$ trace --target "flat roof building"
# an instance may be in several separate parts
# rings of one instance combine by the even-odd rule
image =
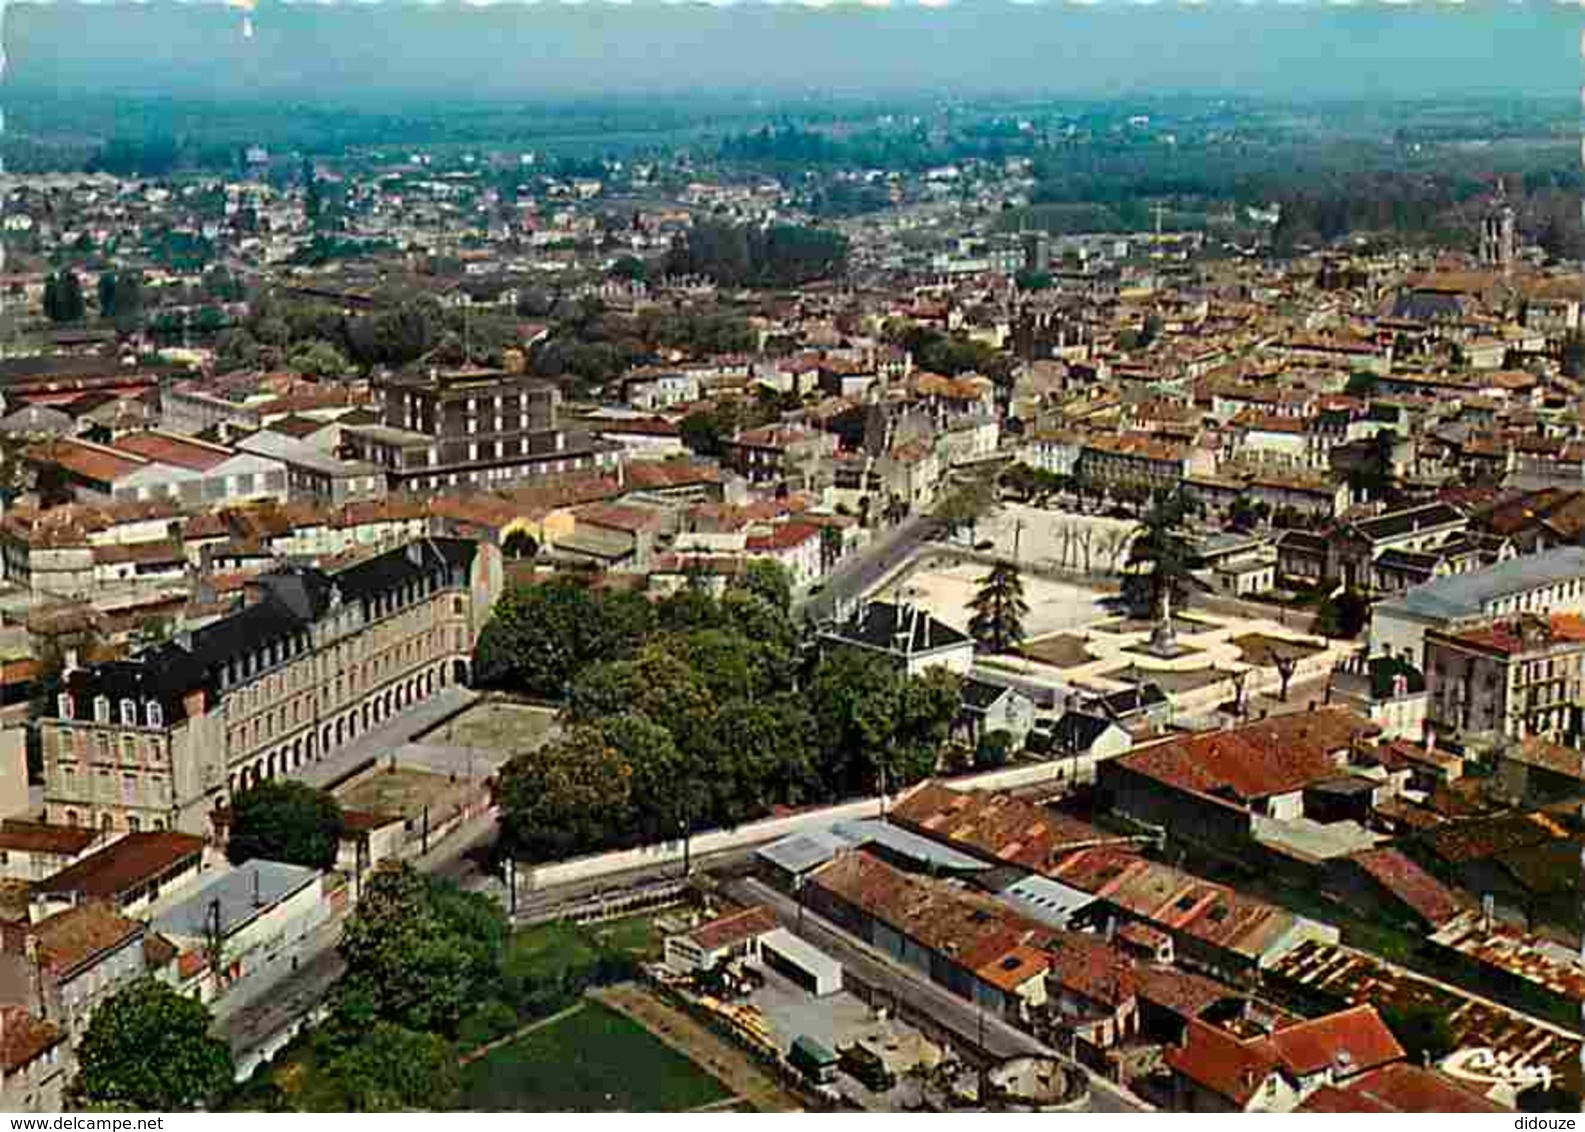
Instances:
[[[1453,631],[1501,616],[1532,612],[1585,614],[1585,547],[1566,546],[1512,559],[1473,572],[1436,579],[1373,607],[1368,654],[1375,656],[1385,653],[1424,668],[1424,637],[1427,629]]]

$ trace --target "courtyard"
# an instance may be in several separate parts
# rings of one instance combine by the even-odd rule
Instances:
[[[460,712],[418,736],[417,741],[425,744],[472,748],[509,754],[534,749],[558,735],[557,712],[551,708],[490,695],[477,701]]]

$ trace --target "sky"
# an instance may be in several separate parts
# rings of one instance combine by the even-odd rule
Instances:
[[[215,3],[59,3],[11,3],[6,16],[7,81],[55,92],[131,92],[199,97],[321,97],[377,100],[397,95],[466,99],[722,90],[1118,94],[1164,91],[1227,92],[1273,97],[1410,97],[1505,93],[1569,96],[1580,84],[1580,9],[1541,1],[1478,0],[1458,5],[1332,5],[1212,0],[1200,5],[959,0],[946,6],[842,4],[826,7],[747,0],[728,6],[652,0],[475,4],[400,1],[327,4],[259,0],[252,38],[243,38],[241,12]]]

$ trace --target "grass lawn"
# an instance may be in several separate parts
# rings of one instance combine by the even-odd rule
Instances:
[[[526,978],[541,979],[557,976],[569,967],[590,962],[596,957],[597,947],[587,928],[564,922],[551,922],[515,932],[508,943],[506,961],[512,971]]]
[[[657,958],[663,951],[663,938],[654,923],[653,914],[641,914],[589,926],[586,930],[593,932],[598,939],[608,947],[643,958]]]
[[[728,1095],[719,1082],[628,1019],[592,1001],[577,1012],[549,1026],[536,1030],[464,1067],[462,1109],[476,1111],[618,1111],[679,1112],[724,1099]]]

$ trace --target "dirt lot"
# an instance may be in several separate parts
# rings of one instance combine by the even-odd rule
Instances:
[[[505,700],[489,699],[478,703],[419,738],[419,742],[505,751],[514,753],[537,747],[555,735],[558,729],[556,712],[551,708]]]
[[[1064,633],[1042,638],[1026,644],[1023,649],[1024,654],[1032,659],[1061,668],[1077,667],[1094,659],[1085,647],[1083,638],[1074,634]]]
[[[338,801],[346,809],[411,818],[421,813],[426,804],[433,805],[456,788],[447,776],[403,767],[392,769],[380,767],[353,780],[335,792]]]
[[[1278,638],[1255,632],[1232,638],[1231,643],[1240,649],[1244,661],[1257,667],[1275,667],[1275,656],[1283,656],[1301,660],[1324,650],[1319,646]]]
[[[684,1054],[723,1083],[726,1088],[761,1112],[799,1112],[803,1107],[790,1096],[746,1054],[726,1039],[716,1035],[692,1018],[636,985],[626,984],[595,991],[597,1000],[637,1022],[670,1047]]]

